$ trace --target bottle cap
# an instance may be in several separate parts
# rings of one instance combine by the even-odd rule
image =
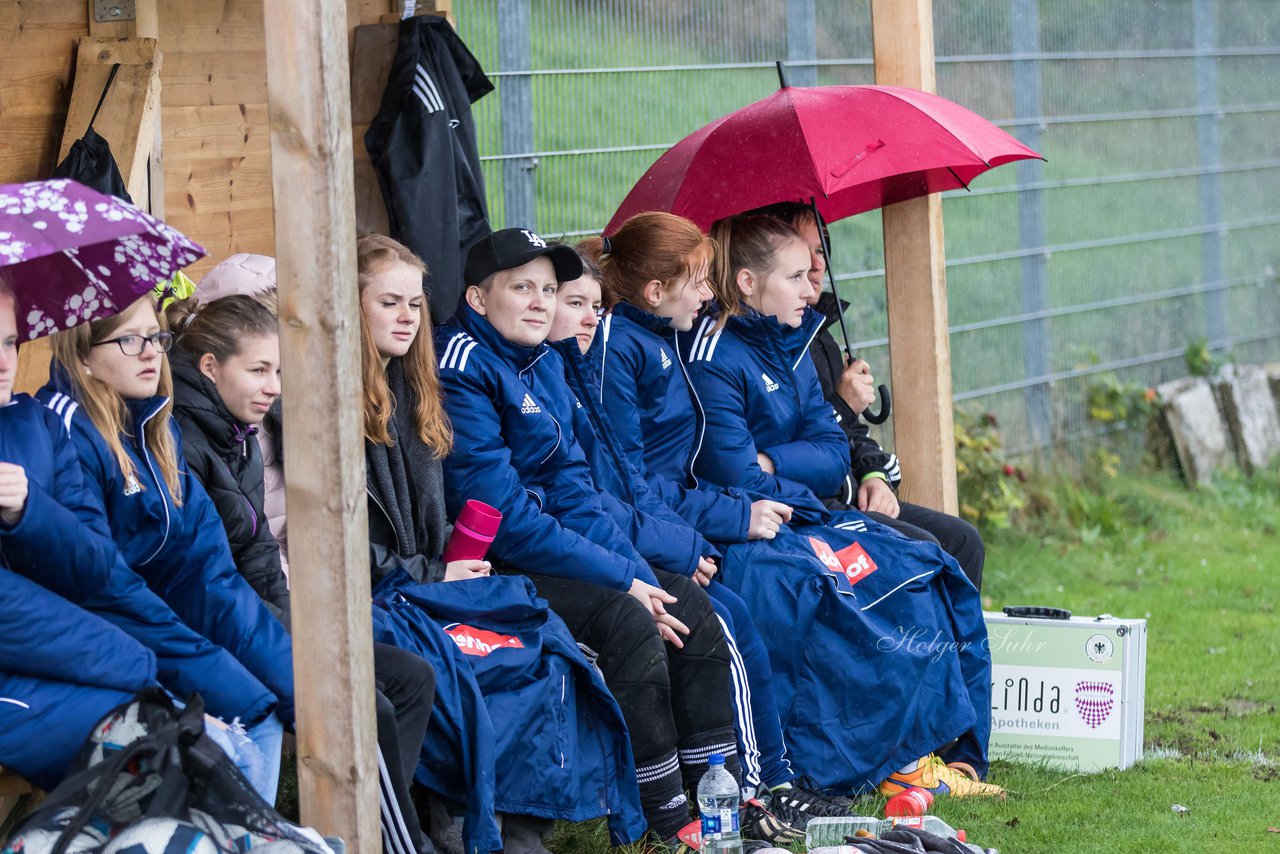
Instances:
[[[709,755],[707,761],[709,766],[723,766],[725,762],[724,754],[714,753]]]
[[[927,791],[917,787],[912,787],[895,795],[886,802],[884,812],[887,817],[917,817],[926,814],[933,801],[931,794]]]

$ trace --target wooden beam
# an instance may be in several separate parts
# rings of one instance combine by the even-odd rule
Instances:
[[[152,178],[152,153],[159,150],[160,83],[159,70],[163,57],[157,46],[156,0],[135,0],[136,19],[102,24],[94,21],[93,0],[87,0],[89,36],[79,39],[75,57],[75,80],[57,159],[59,163],[66,157],[73,143],[84,134],[114,64],[122,64],[95,124],[95,130],[109,143],[131,197],[137,206],[147,208]],[[47,338],[22,343],[20,347],[14,390],[32,394],[48,381],[51,347]],[[151,211],[163,216],[162,191],[158,211]]]
[[[366,490],[358,304],[356,279],[348,37],[345,0],[264,0],[273,188],[276,200],[275,229],[284,388],[284,442],[306,454],[289,458],[287,489],[291,533],[290,550],[300,807],[302,822],[344,839],[351,854],[380,851]]]
[[[891,376],[895,400],[894,417],[895,448],[903,470],[903,496],[906,500],[954,514],[958,512],[942,208],[940,195],[934,194],[883,208],[883,223]],[[931,92],[936,90],[931,0],[871,0],[875,78],[878,84],[903,86]]]
[[[89,32],[91,36],[108,39],[113,38],[144,38],[157,39],[159,35],[157,0],[134,0],[134,17],[126,20],[111,18],[105,21],[96,21],[94,12],[95,0],[86,0],[87,7]],[[125,4],[119,4],[122,9]]]
[[[155,137],[155,126],[160,110],[160,82],[159,73],[162,57],[154,38],[101,39],[91,36],[80,40],[77,51],[75,83],[58,161],[66,157],[73,143],[85,133],[114,64],[121,63],[120,68],[94,125],[95,130],[108,141],[130,195],[137,206],[146,208],[148,175],[147,164]]]

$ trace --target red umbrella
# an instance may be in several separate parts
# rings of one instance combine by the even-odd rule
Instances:
[[[938,96],[904,87],[867,86],[788,87],[715,121],[677,143],[652,166],[630,192],[604,231],[612,234],[629,216],[652,209],[686,216],[705,229],[718,219],[778,202],[815,199],[821,216],[828,222],[922,195],[967,186],[974,177],[998,165],[1041,156],[981,116]]]

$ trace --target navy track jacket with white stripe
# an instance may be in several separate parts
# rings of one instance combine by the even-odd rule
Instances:
[[[236,569],[221,520],[202,485],[183,464],[181,437],[164,408],[167,398],[157,397],[126,401],[132,434],[121,434],[122,445],[134,464],[135,476],[127,480],[103,436],[75,400],[70,379],[55,364],[49,384],[39,391],[36,398],[63,416],[78,457],[85,486],[97,506],[103,508],[110,535],[123,560],[191,629],[226,650],[276,697],[278,715],[287,725],[293,722],[292,644],[286,631]],[[175,503],[146,439],[143,426],[156,417],[166,418],[178,452],[182,505]]]
[[[277,698],[225,650],[193,631],[124,563],[113,540],[101,505],[85,485],[78,456],[66,427],[75,410],[73,401],[64,398],[61,415],[25,395],[17,395],[9,406],[0,408],[0,458],[24,466],[29,484],[28,508],[20,525],[0,535],[0,544],[8,567],[120,629],[155,654],[159,682],[181,699],[200,691],[210,712],[228,720],[238,717],[249,723],[267,715]]]
[[[410,248],[428,264],[427,286],[432,318],[438,322],[452,317],[463,289],[462,272],[466,249],[491,231],[487,219],[486,196],[471,105],[494,88],[479,64],[451,26],[441,16],[423,15],[401,21],[397,47],[378,112],[363,138],[385,202],[390,235]]]
[[[694,461],[694,473],[715,482],[741,487],[785,502],[798,491],[822,498],[837,494],[850,467],[848,445],[822,392],[807,348],[824,321],[819,313],[807,308],[800,328],[790,328],[748,307],[745,314],[729,318],[724,328],[716,331],[713,318],[704,319],[689,333],[677,334],[677,342],[707,422],[705,434]],[[776,474],[766,473],[757,462],[757,453],[765,453],[773,462]]]
[[[447,512],[452,520],[468,499],[480,500],[500,510],[504,518],[489,552],[494,559],[524,571],[576,579],[627,592],[635,578],[656,585],[651,568],[632,545],[630,534],[618,525],[608,507],[608,499],[594,483],[586,456],[574,437],[571,412],[564,412],[558,400],[565,390],[561,358],[546,344],[531,348],[509,342],[482,316],[463,303],[453,321],[436,329],[436,343],[446,411],[454,428],[454,446],[444,465]]]
[[[595,484],[611,496],[610,506],[618,523],[629,531],[636,550],[654,567],[691,577],[702,557],[719,557],[719,552],[657,495],[627,458],[597,399],[600,386],[598,371],[601,342],[598,334],[588,355],[581,354],[576,337],[552,345],[560,355],[566,373],[561,405],[572,408],[575,438],[588,456]]]
[[[698,483],[691,471],[692,456],[702,434],[703,422],[685,377],[668,320],[622,302],[605,318],[597,337],[601,351],[598,400],[631,464],[642,474],[651,489],[705,537],[719,544],[746,542],[753,498],[741,490],[724,488],[714,483]]]

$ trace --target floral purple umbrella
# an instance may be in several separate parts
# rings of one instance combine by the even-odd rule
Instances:
[[[15,296],[19,339],[33,339],[118,312],[177,271],[206,255],[203,248],[155,217],[123,201],[66,179],[0,186],[0,277]]]

